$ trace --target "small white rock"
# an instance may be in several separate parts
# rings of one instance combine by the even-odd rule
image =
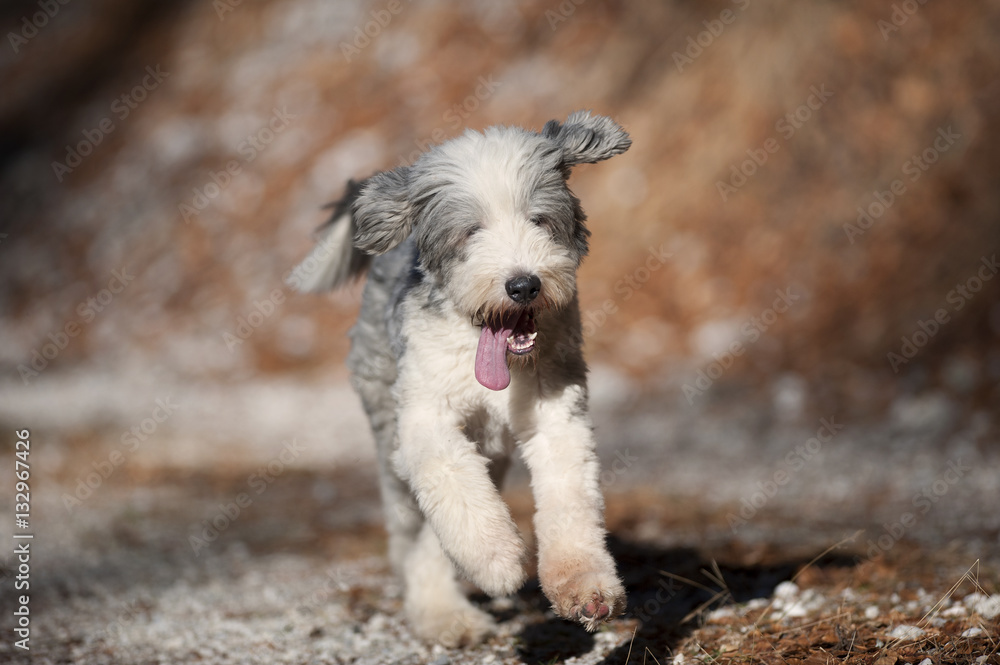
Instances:
[[[967,611],[965,607],[961,605],[955,605],[941,612],[942,616],[947,617],[963,617],[967,615]]]
[[[865,609],[865,617],[870,620],[878,617],[880,612],[878,606],[870,606]]]
[[[973,610],[985,619],[992,619],[1000,614],[1000,594],[995,594],[988,597],[983,597],[973,606]]]
[[[514,605],[514,600],[510,597],[503,597],[499,598],[496,598],[491,601],[491,608],[499,611],[505,611],[513,609]]]
[[[967,595],[963,600],[964,605],[970,609],[972,609],[980,602],[989,598],[985,595],[977,592]]]
[[[387,626],[388,622],[388,618],[386,615],[379,613],[375,613],[369,620],[366,627],[370,631],[375,632],[384,630]]]
[[[933,662],[931,658],[926,658],[917,665],[933,665]]]
[[[731,606],[725,606],[712,611],[707,616],[707,621],[710,623],[723,623],[727,620],[735,617],[735,609]]]
[[[796,618],[800,618],[808,616],[809,612],[805,604],[801,601],[796,601],[788,603],[788,604],[783,613],[785,617]]]
[[[982,634],[983,632],[982,628],[978,627],[973,627],[968,629],[961,634],[961,637],[968,638],[975,637]]]
[[[593,636],[596,643],[608,646],[616,646],[620,640],[620,637],[614,632],[609,630],[607,631],[599,631]]]
[[[889,633],[888,637],[906,641],[913,641],[918,639],[924,635],[925,631],[917,626],[909,625],[898,625]]]
[[[790,581],[784,581],[777,585],[774,591],[774,595],[776,598],[787,599],[785,600],[791,599],[797,596],[799,592],[799,587],[794,583]]]

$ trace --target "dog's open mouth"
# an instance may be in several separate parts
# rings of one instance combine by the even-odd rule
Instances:
[[[484,322],[477,351],[475,367],[476,378],[483,386],[496,391],[505,389],[510,384],[510,373],[507,363],[507,352],[520,356],[528,354],[534,350],[537,333],[532,309],[509,312],[497,321]]]
[[[521,314],[516,323],[514,328],[506,339],[508,351],[516,355],[524,355],[531,352],[534,348],[537,335],[533,311],[527,310]]]

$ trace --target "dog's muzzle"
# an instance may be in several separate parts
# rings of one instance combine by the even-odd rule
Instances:
[[[506,389],[511,379],[506,355],[524,356],[534,351],[537,334],[533,308],[529,306],[541,293],[541,281],[538,275],[517,275],[506,282],[505,289],[511,300],[519,306],[483,323],[475,363],[475,375],[480,384],[489,389],[497,391]]]

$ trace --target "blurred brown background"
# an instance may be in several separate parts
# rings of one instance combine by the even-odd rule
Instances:
[[[632,151],[607,165],[580,169],[573,182],[591,217],[595,245],[581,278],[590,357],[669,395],[689,384],[733,341],[751,342],[706,398],[728,385],[775,392],[781,379],[800,387],[806,407],[880,413],[901,397],[939,390],[965,416],[970,408],[996,409],[1000,374],[998,279],[966,298],[947,299],[999,246],[996,125],[1000,93],[996,6],[921,6],[912,17],[876,3],[651,3],[402,3],[395,14],[380,5],[348,2],[136,3],[96,1],[65,4],[30,40],[17,40],[37,3],[7,3],[8,46],[2,51],[3,237],[3,374],[28,389],[85,366],[157,365],[180,375],[230,380],[265,374],[295,375],[339,372],[357,296],[335,295],[333,304],[292,294],[232,353],[224,340],[306,251],[323,203],[339,196],[344,180],[412,160],[419,149],[465,130],[503,123],[536,127],[581,107],[611,114],[635,137]],[[123,267],[136,279],[36,376],[17,371],[57,332]],[[888,357],[942,307],[950,319],[896,374]],[[776,288],[800,298],[753,341],[743,326],[771,306]],[[858,226],[858,206],[878,212],[895,179],[906,188],[867,229]],[[661,270],[641,270],[651,247],[672,254]],[[277,133],[266,131],[274,113],[287,113]],[[609,299],[613,315],[599,314]]]
[[[291,464],[303,494],[269,502],[268,525],[230,537],[263,549],[313,547],[337,528],[378,527],[368,429],[342,367],[360,288],[322,298],[293,293],[282,280],[308,250],[326,203],[340,196],[346,180],[411,161],[425,148],[469,129],[509,123],[535,128],[582,108],[612,116],[631,133],[633,148],[610,162],[578,168],[570,182],[589,215],[594,242],[579,276],[595,415],[606,462],[625,450],[640,461],[607,483],[606,492],[648,487],[659,498],[624,504],[617,519],[649,537],[667,529],[655,514],[698,538],[731,536],[726,517],[824,417],[846,424],[846,431],[766,509],[778,517],[805,516],[824,533],[893,518],[958,455],[976,468],[909,537],[955,535],[995,552],[998,535],[997,416],[1000,399],[1000,132],[1000,3],[888,2],[497,1],[449,2],[278,0],[206,1],[34,0],[5,2],[0,10],[0,360],[0,420],[6,429],[30,428],[37,439],[38,504],[61,547],[87,549],[109,532],[130,547],[189,552],[185,540],[219,496],[295,438],[305,449]],[[80,500],[80,485],[117,448],[126,460]],[[361,469],[367,500],[343,509],[351,483],[329,478]],[[283,532],[290,504],[318,516]],[[64,581],[80,578],[81,569],[52,553]]]

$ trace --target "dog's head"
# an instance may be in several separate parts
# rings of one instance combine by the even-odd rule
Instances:
[[[493,127],[481,133],[470,131],[425,153],[415,164],[376,174],[366,182],[354,204],[355,246],[371,254],[385,253],[414,233],[422,269],[458,311],[483,327],[475,371],[482,384],[500,390],[508,384],[507,356],[526,357],[535,350],[535,316],[548,308],[558,309],[570,303],[576,294],[576,270],[587,251],[589,233],[579,201],[566,186],[571,169],[578,164],[602,161],[627,150],[632,143],[626,132],[611,119],[581,111],[571,114],[565,123],[550,120],[540,134],[519,128]]]

